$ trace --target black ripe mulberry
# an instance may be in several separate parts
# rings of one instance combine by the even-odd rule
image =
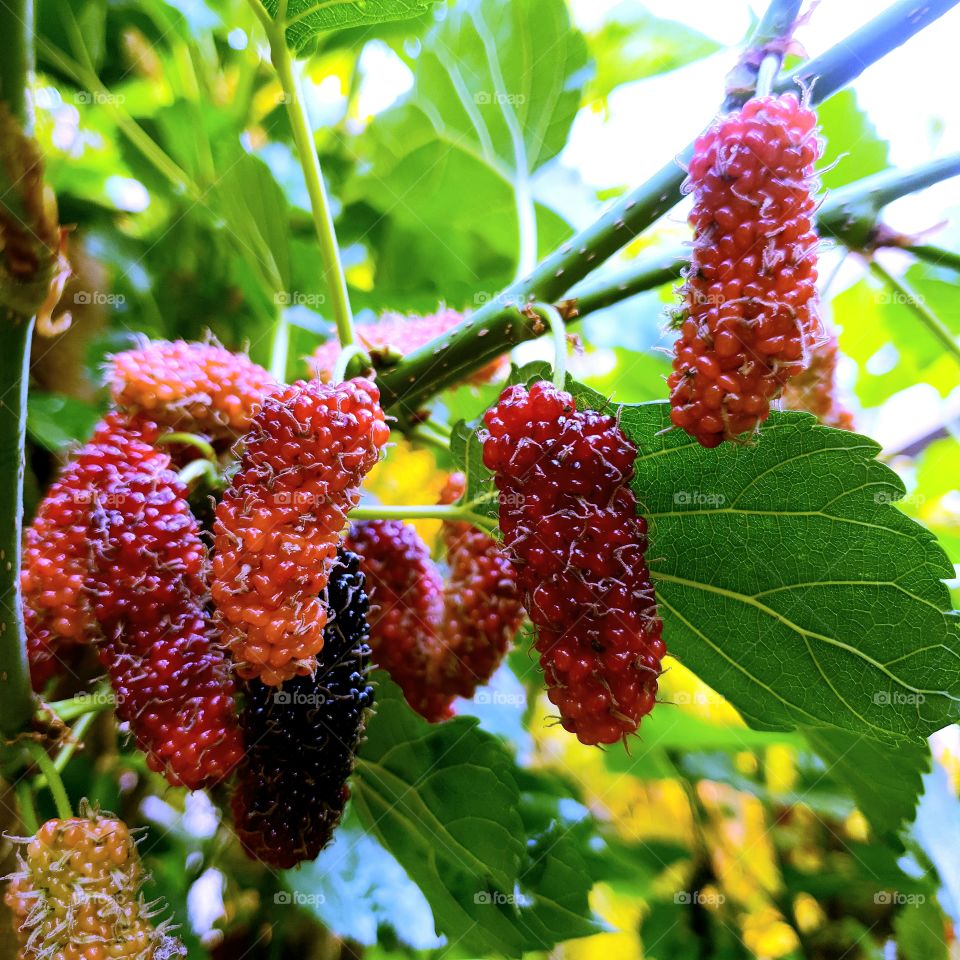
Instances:
[[[368,602],[358,556],[341,549],[331,570],[326,589],[326,605],[329,611],[315,673],[288,679],[278,686],[269,686],[255,678],[244,685],[246,701],[241,717],[246,753],[238,772],[232,803],[235,828],[247,854],[281,870],[315,858],[329,841],[343,813],[349,794],[348,782],[373,699],[373,688],[367,678],[369,659],[367,618]]]

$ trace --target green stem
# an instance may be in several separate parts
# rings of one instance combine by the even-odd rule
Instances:
[[[62,820],[70,819],[73,815],[72,808],[58,770],[44,748],[35,741],[29,741],[28,750],[33,757],[40,769],[53,798],[58,817]]]
[[[791,38],[803,0],[772,0],[756,27],[735,67],[728,74],[726,80],[727,97],[724,104],[724,110],[731,110],[735,108],[755,91],[759,93],[758,73],[766,57],[771,54],[775,56],[778,69],[786,42]]]
[[[332,372],[332,383],[339,383],[346,379],[348,370],[354,358],[365,356],[365,350],[359,343],[353,343],[343,348],[339,354],[336,363]]]
[[[159,436],[156,443],[162,445],[176,444],[190,446],[198,450],[208,461],[216,461],[217,457],[215,449],[206,439],[196,434],[184,432],[172,432]]]
[[[554,353],[553,375],[552,382],[557,389],[564,390],[566,383],[567,353],[567,345],[566,332],[563,320],[557,308],[552,305],[536,303],[531,305],[530,310],[545,319],[549,325],[553,341]]]
[[[90,692],[80,693],[69,699],[48,703],[44,706],[66,724],[84,715],[93,715],[111,709],[114,705],[114,701],[109,683],[101,683]]]
[[[0,59],[0,100],[18,121],[25,132],[32,132],[32,115],[28,91],[29,81],[34,69],[33,56],[34,17],[32,0],[1,0],[0,5],[0,34],[3,38],[3,50]]]
[[[31,786],[26,780],[20,780],[15,787],[15,792],[17,799],[20,819],[31,836],[38,832],[39,826]]]
[[[284,92],[287,111],[311,203],[313,220],[320,248],[324,272],[330,296],[333,315],[341,345],[345,347],[354,342],[353,321],[345,275],[342,264],[328,197],[299,78],[285,36],[285,25],[281,18],[280,22],[270,21],[265,27],[270,45],[272,61]],[[256,10],[260,0],[251,0]]]
[[[290,339],[290,329],[282,307],[278,309],[273,328],[270,352],[269,371],[277,382],[282,383],[286,382]]]
[[[960,253],[930,244],[908,244],[902,246],[903,249],[911,253],[918,259],[935,266],[944,266],[960,273]]]
[[[927,328],[956,360],[960,363],[960,346],[951,332],[926,304],[924,297],[916,292],[904,281],[893,274],[875,260],[871,260],[869,265],[870,271],[884,282]]]
[[[462,506],[436,504],[438,505],[405,505],[401,506],[381,505],[354,508],[349,514],[349,519],[354,521],[373,520],[412,520],[435,519],[449,521],[463,521],[484,529],[490,529],[493,525],[490,518],[482,516]]]
[[[409,354],[402,363],[379,376],[382,403],[401,418],[414,416],[429,397],[480,368],[515,345],[537,335],[540,321],[524,314],[522,308],[532,300],[553,302],[652,224],[679,201],[684,167],[693,152],[691,144],[644,184],[618,201],[609,211],[545,259],[528,277],[511,285],[452,330]],[[945,13],[960,0],[932,0],[919,7],[914,0],[902,0],[849,37],[779,80],[777,90],[798,89],[798,82],[812,88],[811,99],[818,104],[836,92],[875,62]]]
[[[427,429],[425,429],[423,425],[419,425],[410,431],[409,438],[420,444],[431,448],[438,452],[445,454],[449,453],[449,441]]]
[[[205,478],[211,487],[215,488],[223,486],[223,480],[214,463],[208,460],[197,459],[188,464],[178,472],[178,477],[183,484],[188,487],[201,478]]]
[[[53,767],[61,775],[75,753],[90,727],[97,717],[97,713],[88,713],[79,718],[70,731],[69,740],[59,751],[53,761]],[[45,775],[41,775],[34,780],[34,788],[39,789],[49,786]]]

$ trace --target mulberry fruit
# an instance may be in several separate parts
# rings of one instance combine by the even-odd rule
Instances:
[[[371,354],[385,353],[389,350],[405,355],[449,331],[464,319],[464,314],[450,309],[444,309],[434,314],[423,316],[405,316],[395,313],[385,313],[378,322],[360,326],[357,331],[360,341]],[[339,341],[332,339],[319,346],[307,361],[311,374],[325,382],[330,379],[341,349]],[[477,384],[484,384],[495,378],[506,366],[508,358],[504,355],[493,360],[471,376],[469,382]]]
[[[847,410],[838,396],[836,380],[839,355],[839,345],[835,335],[831,334],[814,347],[808,368],[788,383],[783,394],[783,405],[786,409],[807,411],[814,414],[825,425],[846,430],[854,430],[853,414]]]
[[[440,657],[440,646],[436,631],[443,616],[443,581],[426,545],[412,526],[396,520],[360,521],[352,525],[346,544],[349,549],[359,554],[372,606],[370,620],[371,644],[376,665],[387,671],[403,692],[410,706],[430,721],[436,722],[451,717],[452,696],[431,687],[434,662]]]
[[[212,619],[204,612],[206,555],[197,524],[185,499],[186,489],[171,470],[150,474],[132,474],[107,486],[94,512],[90,588],[101,635],[97,653],[109,673],[116,697],[118,718],[128,722],[138,745],[146,754],[150,768],[165,775],[170,784],[195,789],[221,782],[239,761],[242,751],[231,669],[223,649],[216,645]]]
[[[367,678],[370,651],[366,618],[368,604],[358,556],[342,550],[330,572],[325,601],[330,612],[324,632],[325,640],[314,676],[297,676],[273,688],[254,678],[246,684],[246,705],[241,717],[247,752],[238,773],[232,804],[236,831],[247,853],[276,868],[286,869],[315,858],[329,841],[340,820],[349,794],[348,782],[373,698],[373,689]]]
[[[5,894],[5,901],[12,912],[21,943],[19,960],[164,960],[187,955],[183,945],[170,934],[168,922],[153,926],[157,905],[145,902],[141,893],[146,877],[129,829],[123,822],[105,815],[93,814],[87,817],[47,821],[28,842]]]
[[[646,529],[630,485],[637,450],[610,417],[591,410],[578,411],[571,395],[541,381],[530,387],[510,386],[484,417],[483,456],[485,465],[493,471],[500,495],[499,516],[505,546],[515,566],[526,609],[537,630],[536,645],[552,702],[557,706],[563,727],[585,744],[612,743],[637,729],[640,719],[654,707],[661,661],[666,652],[654,594],[645,561]]]
[[[271,374],[244,355],[213,344],[161,341],[116,355],[110,359],[108,377],[113,401],[123,410],[146,415],[165,427],[175,430],[202,433],[214,439],[232,439],[248,430],[266,395],[280,388]]]
[[[523,613],[515,569],[498,543],[484,532],[463,521],[448,521],[443,524],[442,534],[449,571],[444,584],[443,618],[440,633],[442,650],[435,659],[432,686],[446,694],[470,698],[478,687],[487,683],[501,662],[522,621]],[[441,496],[441,503],[453,503],[464,494],[465,477],[461,474],[453,474]]]
[[[33,687],[38,691],[58,672],[62,657],[70,648],[85,643],[95,635],[96,626],[85,589],[89,563],[89,522],[93,498],[120,474],[137,468],[148,472],[165,468],[170,459],[152,446],[160,430],[153,422],[114,412],[100,421],[90,441],[78,451],[42,500],[25,536],[21,581],[28,652]]]
[[[216,512],[212,593],[226,639],[243,678],[255,677],[272,686],[299,674],[313,674],[321,647],[326,616],[321,597],[348,512],[358,503],[360,482],[377,460],[389,433],[379,402],[379,390],[368,380],[358,379],[335,385],[297,382],[268,397],[251,425],[241,463]]]
[[[785,384],[805,368],[818,335],[816,250],[814,165],[821,152],[815,113],[790,94],[752,99],[740,111],[721,117],[697,139],[685,187],[694,193],[694,206],[689,219],[694,231],[694,250],[682,292],[685,298],[670,383],[671,421],[709,448],[753,430],[768,417],[771,402],[779,396]]]

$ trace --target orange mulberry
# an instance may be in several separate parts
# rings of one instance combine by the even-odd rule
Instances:
[[[854,416],[844,405],[838,396],[836,379],[839,356],[839,345],[835,334],[831,334],[813,347],[809,368],[786,384],[783,396],[783,406],[787,409],[807,411],[814,414],[825,425],[846,430],[854,430]]]
[[[334,385],[299,381],[267,397],[252,423],[239,468],[216,510],[212,594],[224,634],[242,676],[275,685],[298,674],[312,674],[322,645],[327,615],[320,595],[326,586],[348,511],[358,504],[360,483],[376,462],[389,434],[375,384],[362,378]]]
[[[27,843],[19,858],[19,871],[12,876],[4,898],[13,915],[20,941],[19,960],[165,960],[187,954],[185,948],[171,935],[168,921],[155,926],[156,904],[146,903],[141,893],[146,877],[130,830],[121,820],[95,813],[88,816],[47,821]]]
[[[266,396],[279,387],[270,373],[241,353],[235,353],[215,344],[159,341],[150,343],[145,347],[117,354],[110,360],[108,376],[113,401],[123,410],[147,415],[163,426],[176,430],[203,433],[214,439],[231,439],[245,432]]]

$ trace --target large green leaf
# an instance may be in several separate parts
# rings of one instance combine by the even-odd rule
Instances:
[[[367,27],[382,23],[409,19],[419,16],[432,7],[436,0],[289,0],[286,4],[287,42],[295,50],[300,51],[316,39],[318,34],[353,27]],[[273,18],[277,16],[281,0],[264,0],[264,4]]]
[[[527,803],[516,783],[519,772],[501,740],[480,730],[475,718],[461,717],[432,726],[410,710],[399,691],[383,674],[379,674],[378,711],[370,726],[353,781],[353,805],[364,825],[405,869],[429,901],[438,931],[467,951],[516,955],[529,950],[548,949],[559,940],[594,933],[597,928],[584,916],[589,885],[574,838],[558,834],[556,826],[528,837],[521,811]]]
[[[825,150],[818,166],[823,187],[829,190],[887,169],[889,150],[887,141],[880,139],[872,123],[858,106],[855,91],[843,90],[832,96],[817,108],[825,143]]]
[[[897,835],[903,826],[913,820],[922,789],[922,778],[930,763],[930,750],[924,741],[891,744],[865,737],[851,736],[846,732],[822,729],[809,729],[804,732],[810,744],[823,761],[829,773],[849,789],[857,805],[870,824],[875,835],[897,848],[901,846]]]
[[[598,65],[596,76],[590,86],[591,96],[605,100],[618,85],[673,70],[714,53],[720,49],[720,45],[709,37],[681,23],[656,17],[641,5],[631,2],[621,2],[604,16],[602,26],[588,35],[588,45]]]
[[[953,568],[931,534],[891,505],[905,493],[897,475],[875,460],[880,447],[866,437],[822,427],[806,413],[773,414],[754,444],[727,444],[710,452],[670,425],[668,404],[614,405],[595,392],[570,381],[579,405],[611,412],[639,449],[634,484],[640,512],[649,521],[649,558],[669,648],[758,728],[832,727],[882,739],[920,738],[960,717],[960,638],[943,579],[953,576]],[[513,376],[522,381],[543,377],[546,367],[534,363]],[[476,437],[461,437],[456,447],[461,456],[476,449]],[[486,478],[470,477],[469,497],[481,496]]]
[[[371,124],[361,147],[370,159],[369,168],[350,186],[353,193],[413,226],[442,238],[457,230],[480,235],[493,249],[514,256],[519,232],[515,191],[526,190],[529,176],[564,147],[588,76],[586,48],[582,35],[572,27],[564,0],[529,0],[523,3],[503,3],[496,0],[462,0],[427,34],[420,55],[410,63],[414,71],[414,89],[401,103],[377,117]],[[540,253],[545,253],[569,233],[560,217],[539,206],[537,213]],[[485,287],[478,275],[474,289]]]

